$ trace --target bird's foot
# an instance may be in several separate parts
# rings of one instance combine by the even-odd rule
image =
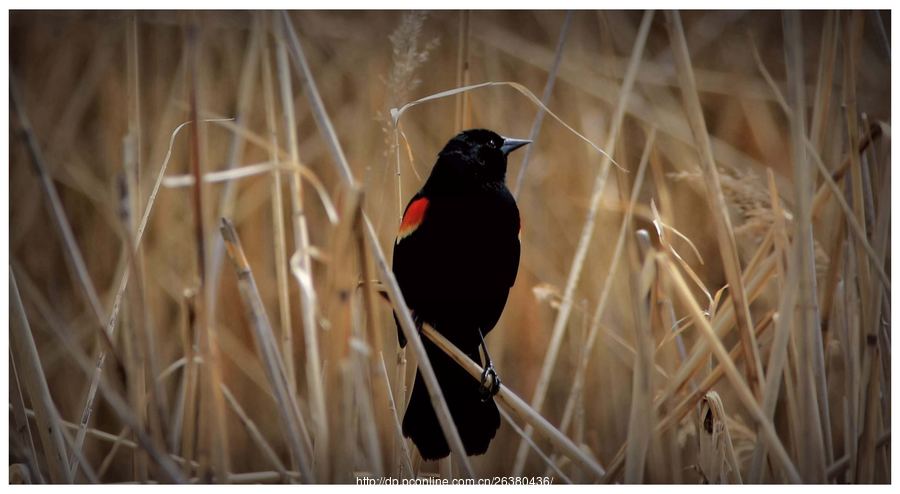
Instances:
[[[498,393],[501,385],[501,380],[492,364],[489,363],[484,369],[481,375],[481,379],[479,387],[479,391],[482,401],[487,401]]]

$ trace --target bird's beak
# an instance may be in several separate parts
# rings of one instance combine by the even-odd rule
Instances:
[[[504,155],[508,155],[511,152],[519,148],[533,142],[531,140],[510,138],[504,137],[504,141],[500,149]]]

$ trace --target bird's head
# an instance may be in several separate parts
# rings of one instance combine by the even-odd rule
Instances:
[[[471,129],[459,133],[448,142],[439,154],[439,162],[446,162],[452,168],[452,172],[459,173],[482,182],[500,182],[504,181],[507,165],[507,157],[509,153],[531,142],[530,140],[508,138],[486,129]]]

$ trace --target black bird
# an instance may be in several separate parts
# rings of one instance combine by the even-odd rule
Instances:
[[[410,201],[405,210],[393,251],[393,271],[418,327],[427,322],[476,362],[480,361],[479,346],[484,352],[484,371],[479,382],[430,341],[424,338],[424,344],[468,456],[485,453],[500,424],[499,412],[493,400],[500,383],[484,344],[484,337],[497,323],[516,278],[520,255],[520,219],[515,200],[505,184],[508,154],[532,141],[503,137],[485,128],[463,131],[450,140],[439,154],[430,176],[422,188]],[[424,459],[433,460],[447,456],[450,452],[421,375],[418,371],[403,422],[403,435],[412,439]],[[406,340],[398,324],[399,346],[405,346]]]

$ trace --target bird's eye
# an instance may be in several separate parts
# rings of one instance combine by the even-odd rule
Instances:
[[[488,141],[487,146],[490,148],[495,149],[499,146],[498,145],[495,141],[491,140],[492,141]]]

